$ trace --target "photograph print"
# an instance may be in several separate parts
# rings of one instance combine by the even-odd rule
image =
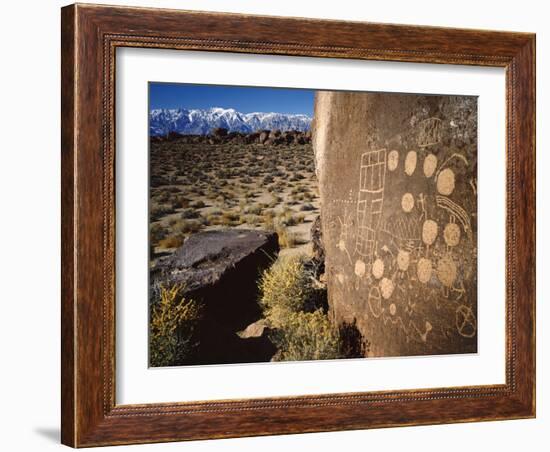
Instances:
[[[348,359],[477,353],[477,190],[478,104],[475,96],[358,92],[149,82],[149,333],[149,367]]]

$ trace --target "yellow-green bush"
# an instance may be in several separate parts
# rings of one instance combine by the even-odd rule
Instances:
[[[322,309],[311,312],[304,312],[315,295],[315,290],[312,284],[312,276],[306,268],[303,258],[296,256],[279,257],[269,270],[264,271],[259,284],[261,293],[260,304],[267,322],[272,331],[270,336],[278,351],[273,359],[282,361],[298,360],[334,359],[340,357],[340,338],[338,330],[333,327],[330,321]]]
[[[306,301],[313,293],[310,276],[305,270],[303,259],[298,256],[281,256],[277,260],[270,268],[264,271],[260,280],[259,286],[261,294],[260,304],[266,317],[273,327],[278,328],[284,323],[288,312],[297,312],[304,309]]]
[[[182,289],[182,285],[175,285],[169,288],[161,287],[158,299],[152,304],[150,322],[149,352],[150,365],[154,367],[162,366],[177,365],[185,361],[196,345],[194,338],[195,329],[201,314],[201,307],[196,301],[186,299],[180,295]]]
[[[279,350],[273,359],[280,361],[298,361],[311,360],[334,359],[340,358],[340,338],[337,330],[332,325],[328,318],[320,309],[312,313],[306,312],[288,312],[285,318],[284,324],[278,329],[273,332],[271,338]]]

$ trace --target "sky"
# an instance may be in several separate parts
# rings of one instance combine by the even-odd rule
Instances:
[[[305,114],[312,117],[313,113],[314,90],[278,88],[268,88],[210,85],[177,84],[152,82],[149,85],[149,103],[150,109],[165,108],[205,109],[213,107],[232,108],[242,113],[259,112],[272,112],[292,114]]]

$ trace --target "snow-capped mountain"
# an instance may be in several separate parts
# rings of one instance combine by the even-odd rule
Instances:
[[[266,113],[257,112],[251,113],[241,113],[231,108],[227,109],[216,107],[208,109],[153,109],[150,113],[149,132],[151,136],[161,136],[173,132],[184,134],[203,135],[208,134],[214,129],[219,127],[228,129],[228,131],[248,133],[262,129],[272,130],[277,129],[282,131],[291,130],[306,131],[310,129],[312,119],[308,115],[298,114]]]

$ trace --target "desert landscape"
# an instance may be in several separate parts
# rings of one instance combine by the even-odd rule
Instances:
[[[228,134],[226,129],[216,129],[211,136],[172,136],[167,139],[156,139],[151,142],[150,216],[152,265],[158,257],[174,252],[191,233],[229,228],[257,229],[277,232],[281,254],[311,254],[311,225],[319,214],[319,191],[315,173],[310,132],[299,132],[263,131],[253,134]]]
[[[473,353],[477,352],[477,106],[476,97],[322,91],[290,90],[196,85],[181,88],[187,98],[199,104],[227,97],[248,110],[244,113],[233,107],[181,108],[152,108],[149,113],[149,366],[154,367]],[[255,108],[266,99],[280,111],[263,113]]]
[[[173,336],[178,350],[159,357],[162,339],[152,343],[152,365],[172,365],[253,362],[275,360],[304,360],[363,356],[365,346],[360,335],[349,334],[350,325],[341,334],[329,322],[323,255],[320,239],[320,203],[310,131],[263,130],[250,133],[230,133],[227,129],[215,128],[209,135],[180,135],[175,133],[151,139],[150,210],[151,324],[162,331],[166,329],[167,318],[174,316],[174,328],[180,332]],[[188,302],[180,318],[175,314],[181,306],[179,296]],[[344,334],[355,343],[341,341]]]

